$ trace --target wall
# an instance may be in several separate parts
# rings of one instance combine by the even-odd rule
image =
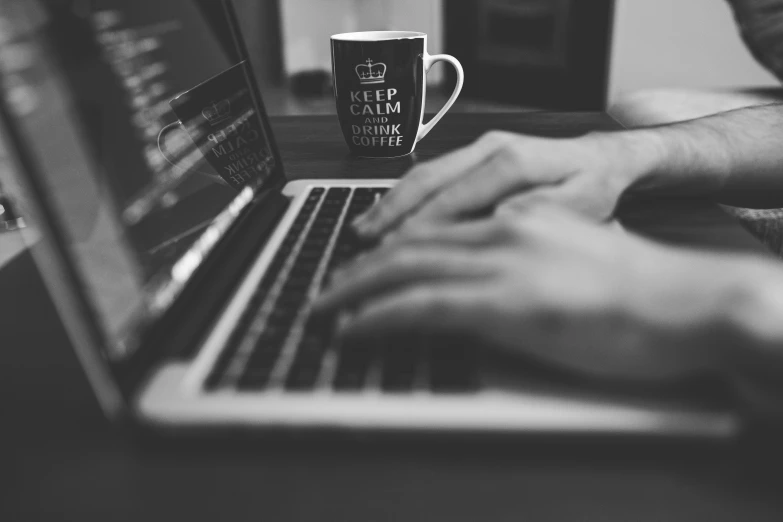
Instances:
[[[289,75],[300,71],[316,69],[331,70],[330,35],[338,33],[365,30],[408,30],[428,33],[428,51],[432,54],[442,52],[442,0],[281,0],[281,18],[284,47],[283,52],[284,70]],[[427,77],[430,82],[437,81],[442,76],[437,65]]]
[[[776,86],[780,83],[753,59],[740,37],[727,0],[616,0],[616,7],[609,84],[609,99],[613,101],[619,93],[650,88],[730,88]],[[443,52],[442,2],[448,0],[281,0],[284,70],[289,74],[308,69],[330,69],[329,36],[334,33],[364,30],[399,29],[423,31],[429,33],[429,53]],[[437,65],[429,75],[429,81],[438,81],[442,72]]]
[[[668,87],[685,88],[731,88],[781,85],[774,77],[757,64],[744,46],[733,19],[733,15],[727,0],[616,0],[616,6],[609,88],[610,101],[623,92],[642,89]]]

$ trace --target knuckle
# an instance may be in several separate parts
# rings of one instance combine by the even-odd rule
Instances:
[[[459,205],[467,197],[469,198],[473,195],[474,191],[470,183],[463,183],[454,184],[438,196],[432,200],[431,206],[435,209],[442,210],[446,210]]]
[[[498,215],[495,221],[495,232],[499,237],[501,239],[509,239],[515,237],[519,234],[520,228],[519,224],[520,218],[514,214],[508,213],[503,213]]]
[[[506,232],[515,229],[518,219],[515,215],[508,213],[501,213],[496,216],[495,223],[495,230],[500,231]]]
[[[535,210],[532,209],[528,212],[516,223],[515,232],[518,237],[523,237],[530,239],[540,235],[545,222]]]
[[[438,239],[442,232],[440,225],[435,219],[427,219],[427,215],[423,216],[415,216],[404,224],[403,228],[415,242],[430,241]]]
[[[441,182],[438,176],[436,176],[433,167],[427,163],[414,166],[405,176],[398,185],[391,193],[398,197],[402,194],[406,197],[418,197],[423,191],[426,192],[433,189],[436,189]]]
[[[428,228],[424,226],[417,217],[413,217],[403,222],[398,228],[396,233],[402,244],[411,241],[420,241],[428,238]]]
[[[547,221],[550,216],[548,209],[552,207],[539,202],[530,205],[525,214],[525,218],[522,222],[528,231],[534,231],[540,229]]]
[[[523,160],[523,156],[517,147],[510,143],[505,143],[495,152],[495,161],[497,161],[503,174],[510,175],[516,175],[519,171]]]
[[[542,191],[535,191],[530,193],[526,199],[525,203],[529,208],[532,214],[536,215],[552,205],[558,200],[553,194]]]
[[[414,248],[402,248],[389,255],[389,262],[392,267],[403,270],[416,267],[419,263],[420,257]]]
[[[419,317],[423,318],[425,314],[429,316],[437,316],[447,314],[452,308],[450,302],[446,299],[439,295],[437,291],[430,287],[422,286],[411,291],[410,297],[413,306],[419,313]]]
[[[426,178],[429,169],[427,163],[417,165],[410,169],[403,179],[412,180],[414,181]]]
[[[416,218],[418,222],[417,225],[428,223],[432,226],[443,218],[459,211],[462,207],[466,198],[466,188],[460,182],[447,188],[440,193],[425,204],[422,211]],[[471,197],[472,193],[469,193],[467,198]]]
[[[511,135],[513,134],[506,131],[495,130],[491,130],[484,133],[479,139],[481,141],[488,144],[499,144],[508,142]]]

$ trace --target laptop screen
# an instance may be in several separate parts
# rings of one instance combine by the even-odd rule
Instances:
[[[135,350],[143,328],[168,308],[202,260],[256,193],[271,185],[281,174],[253,86],[250,67],[238,50],[222,2],[185,0],[9,0],[0,11],[1,23],[12,30],[3,33],[3,61],[6,101],[20,136],[30,154],[52,212],[95,313],[109,341],[108,358],[121,361]]]

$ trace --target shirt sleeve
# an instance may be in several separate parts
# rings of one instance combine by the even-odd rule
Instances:
[[[783,0],[728,0],[731,5],[743,39],[755,58],[783,82]]]

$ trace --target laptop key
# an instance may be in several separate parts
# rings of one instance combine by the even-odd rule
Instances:
[[[323,250],[327,246],[329,238],[323,237],[312,236],[308,236],[305,240],[303,244],[303,248],[319,248]]]
[[[323,255],[323,249],[319,248],[313,249],[304,249],[299,252],[298,257],[298,261],[306,262],[311,261],[316,261],[320,259]]]
[[[306,291],[310,286],[312,279],[312,274],[304,274],[297,276],[288,279],[286,283],[283,288],[283,293],[294,292],[298,290]]]
[[[296,310],[274,310],[267,319],[267,325],[286,331],[290,328],[294,321],[296,314]]]
[[[397,338],[387,343],[383,350],[383,367],[381,381],[381,387],[384,391],[397,392],[412,391],[416,374],[416,370],[420,352],[420,344],[415,339],[403,338]]]
[[[325,201],[322,205],[318,217],[322,219],[329,218],[334,218],[339,216],[342,212],[345,205],[345,201]]]
[[[349,371],[342,371],[335,376],[333,384],[333,388],[338,392],[357,391],[362,390],[364,383],[364,376],[361,372]]]
[[[255,357],[263,358],[269,356],[273,356],[279,353],[288,334],[288,328],[272,326],[267,328],[256,341],[253,351],[250,357],[250,361]]]
[[[246,311],[240,319],[224,347],[219,354],[217,359],[213,365],[204,383],[205,390],[212,390],[218,387],[232,359],[237,351],[249,324],[255,317],[254,308]]]
[[[434,392],[455,393],[467,393],[475,391],[478,387],[478,380],[475,355],[473,350],[465,340],[451,336],[434,338],[429,350],[430,384]]]
[[[237,342],[231,342],[221,352],[218,357],[204,383],[204,388],[207,390],[214,390],[219,384],[231,360],[237,349]]]
[[[286,389],[293,391],[303,391],[312,389],[316,383],[320,370],[320,365],[302,364],[294,364],[289,371],[285,384]]]
[[[338,391],[355,391],[360,390],[364,386],[367,374],[375,355],[375,350],[369,345],[354,343],[349,344],[344,344],[340,349],[337,369],[335,373],[333,384],[334,389]]]
[[[310,192],[288,231],[254,297],[251,301],[253,310],[257,310],[268,292],[280,276],[280,271],[300,240],[316,208],[318,213],[309,228],[293,265],[286,275],[286,280],[275,302],[274,308],[266,319],[266,329],[257,342],[252,354],[248,358],[244,372],[237,385],[242,389],[257,389],[265,386],[277,361],[284,342],[313,282],[313,278],[351,194],[351,189],[347,187],[314,187]],[[298,390],[310,388],[317,378],[321,362],[328,346],[329,328],[315,328],[308,322],[305,335],[297,350],[291,370],[286,381],[286,386]],[[233,358],[233,354],[226,356],[227,361],[224,366]],[[226,368],[221,368],[216,374],[224,372]],[[364,205],[372,203],[368,200]],[[212,378],[218,382],[220,378]]]
[[[342,200],[346,200],[351,191],[351,188],[347,187],[331,187],[327,192],[326,197],[326,201],[342,199]]]
[[[264,389],[268,383],[271,374],[271,370],[263,369],[258,370],[252,369],[243,373],[237,383],[237,388],[242,391],[259,390]]]
[[[387,187],[361,187],[354,190],[354,198],[358,198],[374,200],[376,194],[383,195],[390,189]]]
[[[303,303],[306,295],[306,291],[298,291],[294,292],[284,293],[277,297],[276,306],[283,306],[287,308],[292,308],[296,309]]]
[[[271,371],[280,355],[280,346],[273,347],[269,346],[264,348],[257,348],[246,362],[245,371],[257,370],[258,371]]]

